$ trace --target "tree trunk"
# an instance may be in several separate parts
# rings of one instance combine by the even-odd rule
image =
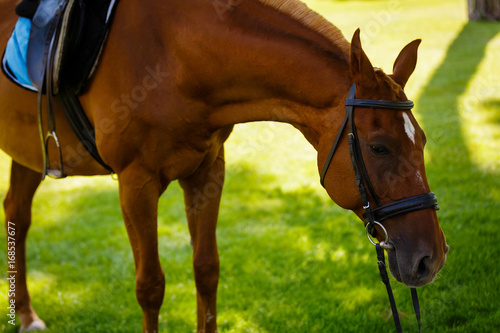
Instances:
[[[500,0],[468,0],[468,5],[469,19],[473,21],[489,20],[490,21],[500,21]]]

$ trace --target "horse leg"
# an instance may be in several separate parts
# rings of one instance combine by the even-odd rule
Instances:
[[[216,227],[225,169],[222,147],[215,162],[210,165],[202,167],[191,177],[179,181],[184,191],[185,202],[189,228],[192,240],[193,250],[193,260],[194,274],[197,291],[197,306],[198,332],[209,333],[217,332],[216,313],[216,297],[219,275],[219,261],[216,238]]]
[[[14,304],[21,323],[21,331],[33,331],[46,329],[44,322],[40,320],[35,312],[32,308],[26,281],[26,246],[25,242],[31,222],[31,209],[33,196],[42,179],[42,175],[17,163],[12,160],[10,187],[4,201],[4,205],[6,220],[8,264],[8,277],[13,279],[8,281],[13,283],[15,287],[15,296],[9,292],[9,305]],[[14,259],[9,256],[15,253]]]
[[[157,220],[158,199],[162,192],[161,187],[155,177],[140,168],[135,168],[130,166],[118,174],[120,200],[122,212],[134,255],[136,274],[136,296],[143,313],[143,333],[158,333],[158,318],[164,295],[165,283],[164,274],[161,268],[158,251]]]

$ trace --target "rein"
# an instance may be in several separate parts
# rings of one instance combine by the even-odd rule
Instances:
[[[323,187],[326,175],[345,128],[349,123],[348,144],[357,186],[360,194],[364,211],[363,216],[368,239],[376,248],[379,269],[382,281],[386,287],[397,332],[402,332],[401,326],[385,263],[384,249],[389,250],[395,250],[394,245],[390,243],[387,231],[380,222],[398,215],[431,208],[437,210],[439,209],[436,196],[431,192],[402,199],[388,204],[382,205],[371,183],[363,158],[357,134],[354,117],[354,107],[390,109],[395,110],[411,110],[415,104],[411,101],[403,101],[360,99],[355,99],[356,89],[354,83],[346,100],[346,116],[335,139],[322,171],[320,182]],[[416,289],[411,287],[411,292],[414,309],[418,324],[421,333],[420,308]],[[376,224],[384,232],[385,240],[379,243],[375,243],[370,236],[376,237]],[[376,207],[372,209],[368,196],[368,192],[375,203]]]

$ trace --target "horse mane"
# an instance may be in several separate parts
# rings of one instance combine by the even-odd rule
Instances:
[[[322,16],[309,8],[306,4],[298,0],[256,0],[263,4],[274,8],[298,21],[307,27],[319,33],[340,49],[343,53],[348,54],[350,49],[350,43],[346,40],[341,31],[341,30]]]

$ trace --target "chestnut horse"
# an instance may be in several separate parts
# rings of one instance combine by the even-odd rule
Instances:
[[[362,49],[358,30],[349,44],[337,28],[297,0],[175,0],[165,1],[143,0],[121,0],[98,68],[80,99],[89,119],[95,128],[98,151],[105,163],[112,167],[118,177],[121,209],[134,256],[136,273],[136,295],[143,312],[143,332],[157,332],[159,312],[164,295],[165,280],[159,259],[157,233],[157,207],[159,198],[171,181],[179,180],[184,193],[188,224],[192,240],[194,273],[197,291],[198,332],[216,332],[216,296],[219,274],[219,260],[215,232],[224,177],[224,144],[235,124],[254,121],[277,121],[291,124],[298,129],[318,152],[318,168],[322,169],[345,114],[345,101],[351,85],[355,84],[357,98],[407,101],[403,88],[416,66],[418,41],[408,44],[397,57],[391,76],[373,67]],[[0,80],[0,148],[12,157],[11,182],[4,204],[6,220],[16,224],[16,283],[15,306],[23,329],[43,329],[45,325],[32,308],[26,284],[25,261],[25,241],[31,221],[31,205],[33,196],[42,179],[42,155],[37,124],[36,95],[15,85],[2,76]],[[360,146],[373,186],[383,204],[429,192],[423,160],[425,136],[411,112],[366,108],[355,115]],[[387,250],[392,274],[401,282],[411,286],[421,286],[432,282],[446,261],[447,246],[434,209],[425,209],[391,218],[383,222],[393,249]],[[344,132],[323,183],[334,203],[362,217],[363,211]],[[110,173],[89,156],[57,107],[56,116],[58,135],[62,146],[64,169],[68,175],[101,175]],[[0,5],[0,48],[4,48],[17,19],[14,13],[15,0],[1,0]],[[50,168],[59,168],[57,150],[50,149]],[[211,195],[203,194],[208,186]]]

